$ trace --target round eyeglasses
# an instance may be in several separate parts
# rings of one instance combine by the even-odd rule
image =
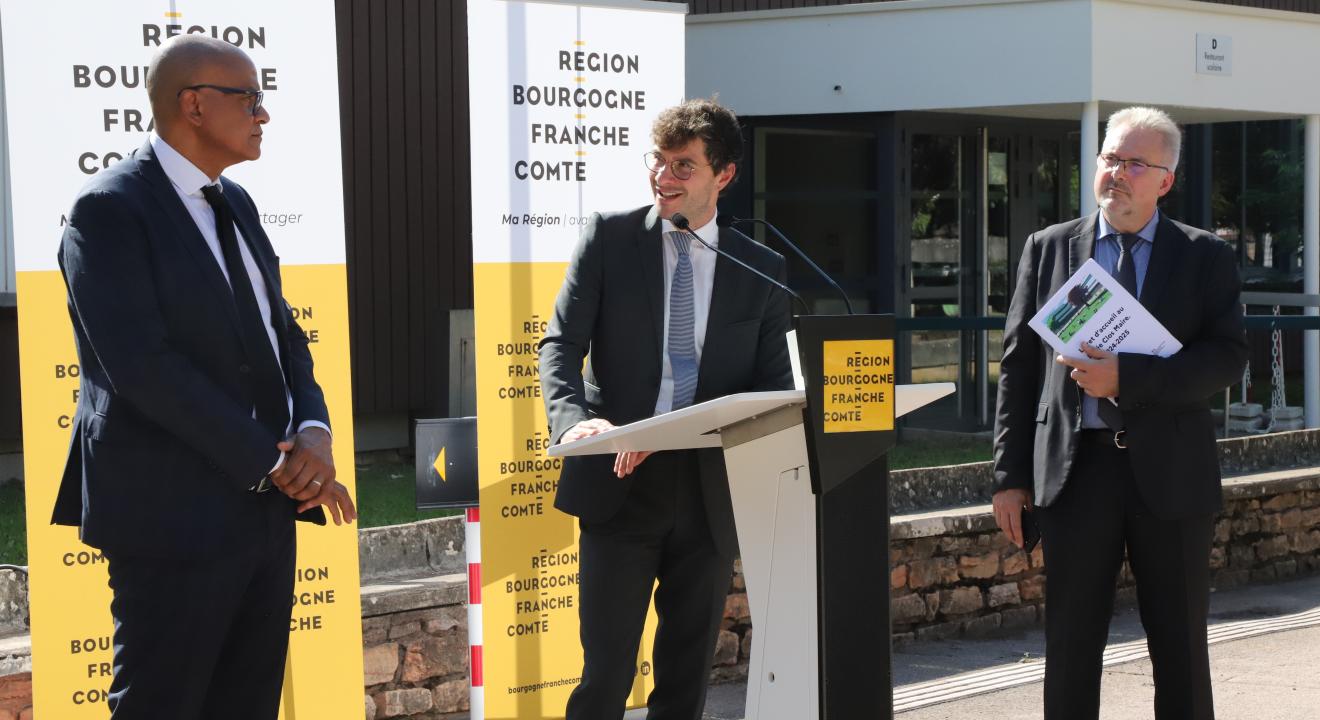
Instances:
[[[668,167],[671,174],[679,180],[689,180],[698,167],[709,167],[704,164],[700,165],[682,159],[667,161],[659,151],[651,150],[644,155],[644,161],[647,168],[652,172],[658,174]]]

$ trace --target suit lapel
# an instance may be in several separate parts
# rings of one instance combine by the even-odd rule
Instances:
[[[240,330],[239,319],[231,290],[216,260],[196,224],[160,165],[148,140],[136,154],[139,174],[145,179],[158,203],[177,230],[175,235],[197,264],[209,287],[221,299],[220,306],[224,308],[236,331]]]
[[[1172,272],[1186,242],[1186,237],[1162,212],[1157,227],[1155,241],[1152,245],[1150,258],[1145,274],[1139,299],[1142,305],[1154,314]]]
[[[1086,218],[1078,225],[1077,233],[1070,238],[1068,244],[1069,251],[1068,264],[1068,277],[1072,276],[1087,260],[1093,257],[1094,251],[1098,211]]]
[[[1078,226],[1076,232],[1068,241],[1068,271],[1065,277],[1056,279],[1061,284],[1074,275],[1083,263],[1094,256],[1099,210],[1084,219]],[[1065,386],[1072,386],[1073,392],[1064,394],[1064,407],[1073,412],[1081,405],[1082,393],[1079,385],[1066,373],[1062,375]],[[1051,283],[1051,294],[1060,286]],[[1051,372],[1063,372],[1055,367]],[[1051,363],[1054,353],[1050,353]]]
[[[237,224],[250,253],[262,275],[271,307],[271,314],[278,330],[283,330],[286,326],[283,302],[274,261],[265,251],[270,243],[258,241],[263,235],[259,221],[255,216],[250,214],[246,203],[239,200],[239,191],[232,182],[222,179]]]
[[[699,368],[696,398],[703,398],[702,391],[711,367],[719,361],[712,358],[711,350],[717,346],[719,334],[733,321],[734,303],[742,291],[741,284],[748,272],[723,256],[717,256],[703,347]],[[719,249],[741,260],[746,261],[740,239],[726,229],[719,229]]]
[[[648,298],[655,347],[663,354],[664,342],[663,338],[665,310],[664,303],[665,292],[664,287],[665,274],[660,219],[654,205],[646,216],[643,225],[638,231],[637,240],[638,257],[642,266],[646,292]]]

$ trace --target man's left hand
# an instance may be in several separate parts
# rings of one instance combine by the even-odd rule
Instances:
[[[1055,361],[1071,368],[1070,376],[1086,394],[1094,398],[1116,398],[1119,394],[1119,362],[1117,354],[1101,350],[1083,342],[1080,349],[1087,355],[1086,359],[1074,359],[1058,355]]]
[[[308,427],[295,435],[277,444],[277,448],[286,454],[285,462],[269,476],[282,493],[297,501],[306,501],[318,495],[326,485],[333,483],[336,475],[332,453],[331,437],[324,429],[317,427]]]
[[[647,458],[652,454],[652,451],[626,451],[617,454],[614,465],[614,471],[617,477],[623,478],[630,474]]]

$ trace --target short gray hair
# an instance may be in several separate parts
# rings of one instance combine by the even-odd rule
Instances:
[[[1160,109],[1142,106],[1134,106],[1118,110],[1109,116],[1106,127],[1106,136],[1122,128],[1151,130],[1157,132],[1162,136],[1166,150],[1170,158],[1170,170],[1176,170],[1180,157],[1182,134],[1178,125],[1169,115]]]

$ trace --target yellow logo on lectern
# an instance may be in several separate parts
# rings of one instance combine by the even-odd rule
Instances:
[[[894,425],[894,409],[893,340],[880,340],[825,341],[823,351],[823,428],[826,433],[877,431],[892,430]]]

